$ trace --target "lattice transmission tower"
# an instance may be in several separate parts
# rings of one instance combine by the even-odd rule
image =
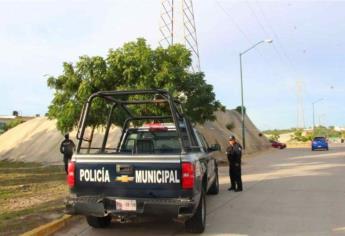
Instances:
[[[181,8],[175,8],[176,3],[178,0],[161,0],[161,6],[160,25],[159,29],[161,34],[161,38],[159,44],[163,47],[169,46],[175,43],[181,43],[185,45],[187,49],[191,50],[192,56],[192,61],[191,70],[195,72],[200,71],[200,59],[197,36],[194,13],[193,4],[193,0],[179,0],[181,4]],[[178,36],[178,32],[183,28],[182,43]],[[178,11],[175,10],[178,9]]]
[[[172,45],[174,42],[174,0],[161,0],[161,7],[160,24],[159,29],[162,37],[159,42],[160,46],[164,47]]]

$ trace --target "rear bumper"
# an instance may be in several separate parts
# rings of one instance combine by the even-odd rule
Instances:
[[[326,145],[312,145],[312,149],[314,150],[321,149],[328,149],[328,146]]]
[[[115,202],[116,198],[114,197],[105,197],[85,196],[80,197],[68,197],[65,201],[66,213],[74,215],[91,215],[101,217],[108,215],[119,216],[138,215],[166,217],[169,217],[181,219],[187,219],[193,216],[197,204],[193,199],[177,198],[160,199],[154,198],[139,198],[135,199],[131,198],[131,200],[136,200],[137,207],[136,211],[117,211]],[[120,199],[126,199],[125,197]]]

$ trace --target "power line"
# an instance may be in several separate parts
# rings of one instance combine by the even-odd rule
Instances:
[[[297,103],[297,126],[295,127],[304,128],[305,126],[304,108],[303,95],[304,90],[303,88],[303,84],[299,77],[296,81]],[[297,75],[296,68],[295,68],[282,43],[279,36],[271,25],[258,1],[256,1],[256,4],[263,18],[270,30],[273,34],[275,38],[275,39],[280,47],[287,62],[288,67],[289,71],[293,71],[295,75]],[[266,29],[263,25],[253,9],[250,5],[248,1],[246,1],[248,6],[252,13],[252,14],[256,19],[263,32],[267,34],[267,30]],[[280,57],[281,61],[285,66],[285,64],[282,59],[282,57],[277,48],[274,46],[276,52]]]
[[[251,13],[254,17],[256,20],[256,21],[261,29],[265,35],[266,36],[270,36],[271,34],[269,33],[261,22],[261,21],[257,15],[254,10],[250,5],[248,1],[246,1],[246,3]],[[273,48],[278,56],[279,56],[280,61],[284,64],[282,55],[281,54],[277,48],[275,44],[272,44]]]
[[[243,30],[232,16],[226,8],[224,8],[223,4],[222,6],[218,0],[215,0],[216,5],[229,17],[237,29],[247,41],[250,45],[253,45],[254,43],[250,38],[247,33]],[[264,60],[266,64],[269,64],[266,58],[257,47],[255,50]],[[270,71],[274,74],[277,74],[273,72],[271,67],[268,67]]]
[[[234,18],[231,15],[228,11],[228,10],[223,7],[219,2],[218,0],[215,0],[216,3],[219,8],[230,18],[237,29],[247,41],[250,45],[254,44],[254,43],[250,38],[245,31],[241,29],[241,28]],[[260,50],[256,48],[255,51],[267,62],[265,57],[262,54]]]
[[[257,5],[260,12],[263,17],[263,18],[266,22],[266,23],[276,40],[281,49],[282,52],[288,63],[293,71],[297,74],[296,71],[294,64],[293,64],[291,59],[288,55],[286,51],[284,46],[281,41],[280,38],[274,29],[269,22],[263,9],[259,3],[260,2],[256,1],[256,5]]]
[[[244,32],[236,21],[226,9],[220,4],[218,0],[215,0],[216,3],[219,8],[230,18],[237,29],[247,41],[251,44],[253,44],[253,43],[245,32]]]

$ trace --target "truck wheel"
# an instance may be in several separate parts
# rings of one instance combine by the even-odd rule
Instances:
[[[87,222],[91,227],[98,228],[104,228],[108,227],[111,223],[111,219],[112,219],[110,215],[108,215],[104,217],[87,216],[86,215]]]
[[[187,232],[192,233],[203,233],[205,229],[206,221],[206,203],[205,194],[203,193],[202,192],[201,197],[199,204],[195,213],[192,217],[185,222],[185,228]]]
[[[216,176],[215,179],[213,183],[208,191],[208,194],[212,194],[215,195],[219,193],[219,180],[218,173],[218,169],[216,169],[216,174],[215,172]]]

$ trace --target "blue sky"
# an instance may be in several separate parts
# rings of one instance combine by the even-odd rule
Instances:
[[[302,81],[304,106],[305,124],[310,127],[312,123],[312,102],[320,98],[325,99],[316,105],[317,123],[320,116],[321,124],[345,126],[344,96],[345,92],[345,2],[283,1],[244,1],[204,0],[194,2],[194,6],[202,68],[209,83],[213,84],[218,99],[229,108],[233,108],[240,104],[239,63],[239,53],[262,39],[270,38],[274,40],[273,44],[263,44],[243,56],[245,97],[245,104],[252,119],[261,129],[284,128],[297,126],[297,108],[296,81]],[[80,55],[106,55],[109,48],[119,47],[125,42],[141,37],[145,37],[152,46],[156,47],[160,38],[159,30],[160,0],[104,1],[69,1],[65,0],[7,1],[0,0],[0,88],[0,114],[9,114],[15,109],[26,115],[39,113],[44,115],[52,98],[52,91],[47,88],[45,75],[57,75],[61,73],[63,61],[75,62]],[[176,8],[181,4],[176,0]]]

